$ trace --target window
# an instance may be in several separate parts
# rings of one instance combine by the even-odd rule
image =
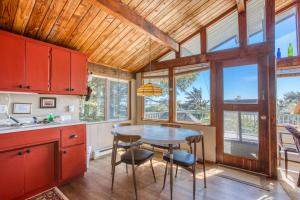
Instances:
[[[279,50],[280,48],[281,56],[282,57],[287,57],[288,55],[288,50],[289,44],[292,44],[293,48],[293,55],[297,55],[298,53],[297,46],[296,25],[296,10],[297,9],[293,8],[283,13],[276,16],[275,35],[275,55],[277,55],[278,48]]]
[[[145,119],[158,120],[168,120],[169,118],[169,94],[168,71],[166,70],[161,70],[163,71],[159,71],[144,73],[143,76],[144,76],[143,81],[144,84],[151,82],[152,84],[156,84],[160,86],[161,87],[163,92],[161,96],[158,96],[144,97],[144,114],[143,118]]]
[[[92,80],[88,84],[92,91],[90,98],[87,102],[83,97],[80,104],[80,119],[86,121],[104,121],[108,119],[112,120],[117,119],[128,119],[129,97],[129,81],[119,80],[108,78],[96,76],[93,76]]]
[[[184,67],[179,67],[175,69],[176,101],[176,121],[181,122],[188,122],[206,124],[210,124],[210,71],[208,65],[200,65],[202,66]]]
[[[247,8],[246,12],[247,16],[246,15],[247,21],[247,30],[248,44],[252,44],[259,43],[265,41],[265,0],[249,0],[251,1],[247,1],[246,10]]]
[[[223,69],[223,83],[224,87],[223,91],[224,97],[224,102],[227,103],[251,104],[256,104],[258,101],[258,67],[256,63],[252,65],[237,66],[231,67],[227,67]]]
[[[129,88],[128,86],[128,82],[124,82],[118,81],[120,82],[110,80],[109,85],[110,85],[109,90],[110,95],[109,102],[109,110],[110,112],[109,119],[128,119],[128,93]]]
[[[105,104],[106,84],[106,79],[97,77],[93,77],[91,81],[89,82],[89,86],[92,90],[92,92],[89,101],[85,101],[85,97],[81,102],[80,111],[80,118],[81,120],[90,121],[104,121],[105,119]]]
[[[200,34],[195,35],[193,38],[182,44],[181,43],[180,50],[180,56],[183,57],[194,55],[200,54],[201,52],[201,47]]]
[[[176,57],[176,55],[174,51],[170,51],[172,52],[167,53],[164,55],[159,59],[158,60],[159,62],[169,60],[175,59]]]
[[[207,46],[208,52],[210,52],[222,50],[230,48],[234,48],[239,46],[238,22],[238,14],[237,12],[233,12],[233,13],[229,15],[220,21],[211,26],[207,29]]]

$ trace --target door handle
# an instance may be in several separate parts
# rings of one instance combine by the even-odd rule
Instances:
[[[265,115],[263,115],[259,118],[262,120],[266,120],[267,118],[267,116]]]

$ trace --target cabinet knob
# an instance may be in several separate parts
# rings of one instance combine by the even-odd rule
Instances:
[[[29,154],[31,151],[30,149],[27,149],[26,152],[27,153]]]
[[[23,85],[18,85],[17,88],[23,88]]]
[[[66,154],[67,152],[68,151],[63,151],[63,154]]]
[[[72,88],[71,87],[70,91],[74,91],[76,89]]]
[[[67,88],[64,90],[69,91],[70,91],[70,88]]]
[[[31,89],[31,86],[26,86],[27,89]]]
[[[24,155],[23,154],[20,150],[18,153],[18,156]]]

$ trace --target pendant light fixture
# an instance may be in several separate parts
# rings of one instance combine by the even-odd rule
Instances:
[[[144,84],[141,85],[137,90],[137,96],[161,96],[162,94],[162,90],[160,86],[155,84],[151,83],[151,78],[148,83]],[[149,37],[149,57],[150,73],[151,71],[151,40]]]

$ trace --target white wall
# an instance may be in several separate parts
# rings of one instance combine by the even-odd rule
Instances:
[[[7,93],[0,93],[0,105],[7,105],[9,113],[13,115],[14,117],[19,118],[36,116],[37,117],[46,117],[49,113],[53,113],[55,115],[71,115],[73,120],[79,120],[79,110],[80,98],[82,97],[71,95],[43,95],[37,94]],[[12,107],[13,103],[31,103],[32,105],[32,113],[30,114],[12,114]],[[44,109],[39,107],[40,103],[40,97],[55,97],[57,98],[56,103],[56,108],[54,109]],[[72,112],[73,113],[68,112],[68,105],[74,105],[76,111]],[[2,119],[6,117],[4,114],[0,114],[0,119]]]
[[[205,145],[205,159],[212,162],[216,162],[216,128],[211,126],[202,125],[196,124],[181,124],[183,123],[179,124],[184,128],[188,128],[200,131],[202,131],[204,135]],[[137,113],[136,114],[137,124],[159,124],[162,122],[157,122],[149,120],[142,120],[142,98],[137,96],[136,101],[136,109]],[[139,72],[136,77],[136,88],[137,86],[138,88],[141,83],[141,75]],[[197,148],[197,154],[199,158],[202,158],[201,144],[199,144]]]

